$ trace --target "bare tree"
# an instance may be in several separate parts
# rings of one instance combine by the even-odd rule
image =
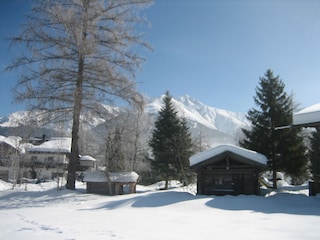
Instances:
[[[31,109],[43,110],[42,113],[46,113],[49,119],[58,118],[68,113],[72,118],[72,139],[71,154],[68,169],[67,189],[75,189],[75,180],[76,164],[79,153],[79,146],[80,114],[85,109],[95,111],[95,102],[107,102],[111,104],[119,100],[142,106],[142,97],[135,89],[135,73],[140,67],[144,60],[140,53],[142,49],[149,48],[148,44],[142,40],[142,35],[136,31],[136,23],[147,23],[140,15],[140,11],[151,4],[151,0],[58,0],[54,1],[42,0],[33,8],[32,13],[28,16],[29,20],[24,26],[23,30],[18,36],[13,38],[13,43],[21,43],[25,45],[29,53],[20,56],[6,69],[11,70],[22,67],[23,71],[16,87],[16,100],[21,101],[27,100]]]
[[[148,133],[152,126],[151,121],[145,113],[131,108],[126,110],[122,116],[124,129],[123,134],[124,135],[123,140],[123,147],[127,162],[127,169],[130,171],[141,171],[144,167],[145,155],[147,151],[148,147],[148,137],[149,139]]]
[[[105,151],[107,154],[106,158],[107,162],[111,160],[107,153],[113,148],[118,149],[124,157],[124,169],[121,170],[130,171],[139,171],[144,167],[143,164],[144,157],[148,147],[147,144],[148,135],[148,131],[152,126],[150,121],[144,113],[144,112],[139,109],[135,108],[127,108],[118,112],[118,114],[114,116],[112,121],[106,121],[105,127],[107,132],[106,147]],[[121,142],[121,150],[118,145],[114,146],[115,143],[119,145],[118,141],[114,142],[114,138],[118,135]],[[107,168],[110,168],[110,164],[107,164]]]

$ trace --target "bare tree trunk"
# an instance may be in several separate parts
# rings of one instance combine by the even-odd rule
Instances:
[[[276,159],[276,155],[275,153],[273,159],[272,163],[273,179],[273,189],[277,189],[277,169],[276,164],[278,159]]]
[[[273,189],[277,189],[277,173],[275,168],[273,166]]]
[[[168,187],[169,183],[168,185],[169,181],[169,175],[167,171],[165,179],[165,185],[164,189],[167,190],[168,190]]]
[[[112,184],[109,172],[107,170],[106,172],[106,176],[108,181],[108,185],[109,195],[113,196],[111,195],[113,195]]]
[[[86,40],[87,32],[86,20],[83,20],[82,25],[82,43],[78,49],[78,70],[76,86],[74,96],[73,118],[72,129],[71,157],[68,167],[68,176],[66,188],[73,190],[75,189],[76,171],[77,164],[79,156],[79,143],[80,121],[81,109],[83,97],[83,92],[82,94],[83,89],[84,71],[85,57],[83,52]],[[86,18],[89,3],[86,1],[83,2],[84,6],[83,10],[84,14],[84,18]]]
[[[79,69],[76,88],[75,95],[75,99],[73,116],[72,135],[71,152],[71,156],[69,160],[68,169],[68,174],[66,188],[68,189],[75,190],[76,170],[77,163],[79,156],[79,147],[78,145],[79,141],[80,119],[81,109],[82,95],[83,73],[84,59],[83,55],[80,55],[78,65],[78,69]]]

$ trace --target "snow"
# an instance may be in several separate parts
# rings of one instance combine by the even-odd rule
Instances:
[[[19,144],[22,139],[21,137],[15,136],[11,136],[7,137],[0,135],[0,143],[3,142],[14,148],[19,149],[17,150],[22,150],[19,148]]]
[[[264,155],[251,150],[246,149],[233,145],[229,144],[225,144],[223,145],[219,145],[215,147],[202,152],[196,154],[190,157],[189,162],[190,160],[190,166],[193,166],[202,162],[212,157],[220,154],[224,152],[232,152],[236,154],[244,157],[251,160],[262,164],[265,165],[267,164],[267,159]]]
[[[320,121],[320,103],[313,105],[301,110],[302,111],[297,112],[294,114],[293,115],[293,125],[297,125],[313,123],[319,123]]]
[[[29,152],[45,152],[64,153],[70,153],[71,149],[71,138],[67,137],[61,137],[59,138],[50,138],[50,140],[46,141],[40,145],[38,146],[33,146],[26,149]]]
[[[219,131],[231,135],[237,134],[240,128],[244,128],[250,126],[250,124],[246,118],[246,113],[241,113],[233,112],[212,107],[208,106],[201,102],[187,95],[184,95],[177,99],[172,98],[172,102],[180,117],[183,117],[187,119],[192,122],[198,123],[210,129],[218,130]],[[149,101],[145,108],[146,112],[154,114],[157,114],[163,106],[163,100],[164,94],[160,97]]]
[[[0,127],[18,127],[21,125],[27,124],[26,123],[28,119],[29,119],[30,115],[28,111],[19,111],[17,112],[11,113],[10,115],[4,118],[1,118],[0,125]]]
[[[222,197],[210,196],[193,196],[194,185],[187,187],[178,187],[165,191],[158,191],[162,186],[157,184],[150,186],[137,186],[138,193],[118,196],[108,196],[89,194],[85,193],[85,187],[83,183],[77,182],[77,191],[57,190],[55,182],[36,184],[21,185],[12,190],[12,185],[0,181],[0,225],[1,239],[11,240],[20,239],[31,240],[72,239],[76,240],[89,239],[157,240],[172,239],[194,240],[199,239],[268,239],[291,239],[320,239],[320,233],[318,229],[320,222],[320,197],[307,197],[308,186],[304,185],[296,187],[290,186],[269,192],[264,196],[226,196]]]
[[[82,156],[78,159],[81,161],[96,161],[96,159],[88,155],[83,155],[85,156]]]
[[[110,181],[113,182],[135,182],[138,180],[139,176],[137,173],[133,172],[123,172],[115,173],[111,172],[109,173]],[[105,171],[96,171],[94,172],[85,172],[83,180],[85,182],[108,182],[108,180]]]

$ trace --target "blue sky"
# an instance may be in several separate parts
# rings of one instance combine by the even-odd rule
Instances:
[[[255,107],[253,99],[260,77],[269,69],[273,70],[275,75],[279,75],[285,84],[287,94],[294,94],[294,99],[302,108],[320,102],[319,92],[320,88],[320,1],[312,0],[307,1],[301,0],[238,0],[155,0],[154,4],[145,12],[151,24],[145,33],[145,38],[153,47],[155,51],[144,53],[146,61],[142,69],[137,75],[138,89],[144,94],[150,97],[157,97],[164,94],[167,89],[176,98],[186,94],[210,106],[237,112],[247,112],[250,108]],[[16,49],[7,50],[9,43],[2,39],[19,31],[19,23],[23,22],[23,16],[26,12],[26,3],[22,1],[2,0],[0,4],[0,53],[0,64],[1,70],[8,64]],[[18,77],[16,73],[9,74],[0,72],[0,117],[14,111],[24,109],[23,105],[11,105],[12,97],[10,91]]]

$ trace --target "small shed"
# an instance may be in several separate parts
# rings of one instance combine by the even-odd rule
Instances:
[[[94,193],[112,195],[116,195],[127,194],[136,192],[136,184],[138,180],[139,176],[136,172],[123,172],[115,173],[109,172],[108,175],[106,171],[97,171],[93,172],[85,172],[83,180],[87,185],[87,193]]]
[[[190,157],[190,168],[197,173],[197,194],[202,195],[225,195],[229,194],[234,195],[244,194],[251,195],[253,194],[260,195],[259,173],[267,168],[267,158],[263,155],[254,151],[249,150],[233,145],[220,145],[211,149],[201,152]]]

